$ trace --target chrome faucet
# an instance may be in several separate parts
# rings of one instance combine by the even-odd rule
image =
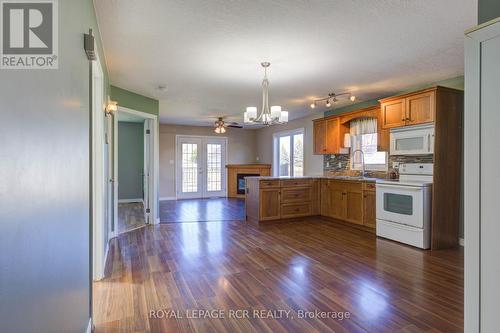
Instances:
[[[352,154],[352,158],[354,159],[356,153],[359,152],[361,153],[361,159],[362,169],[361,178],[365,178],[365,167],[364,152],[360,149],[355,149]],[[353,163],[354,165],[354,162]]]

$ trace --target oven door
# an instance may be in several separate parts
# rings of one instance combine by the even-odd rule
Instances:
[[[423,228],[423,189],[420,187],[386,184],[376,184],[376,218],[382,220],[398,223],[419,228]]]

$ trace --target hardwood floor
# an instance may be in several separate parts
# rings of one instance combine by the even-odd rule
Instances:
[[[135,202],[137,203],[120,203],[118,206],[118,215],[117,232],[121,233],[138,228],[145,225],[144,207],[143,203]]]
[[[111,243],[106,270],[108,278],[95,284],[94,320],[97,332],[453,332],[463,332],[463,251],[459,249],[436,251],[423,251],[383,239],[378,239],[372,234],[318,219],[255,228],[241,222],[182,223],[148,226],[120,236]],[[301,310],[349,312],[349,318],[298,318]],[[186,318],[192,309],[205,310],[224,310],[225,319],[204,319]],[[255,318],[252,310],[279,310],[290,311],[288,318]],[[167,312],[155,312],[151,315],[150,310],[180,310],[179,315],[185,318],[155,318]],[[249,310],[249,318],[237,319],[229,317],[229,310]]]
[[[243,199],[227,198],[214,198],[212,199],[194,199],[176,200],[160,201],[160,223],[198,222],[217,221],[245,221],[245,202]]]

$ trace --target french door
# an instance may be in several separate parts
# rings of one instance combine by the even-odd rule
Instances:
[[[197,198],[222,197],[226,196],[226,160],[227,138],[210,137],[178,136],[177,141],[176,191],[177,191],[177,199]]]

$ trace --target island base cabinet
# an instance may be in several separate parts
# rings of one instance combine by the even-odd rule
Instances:
[[[260,189],[260,199],[261,203],[260,208],[260,220],[277,220],[281,218],[280,205],[280,189],[279,188],[275,189]]]

